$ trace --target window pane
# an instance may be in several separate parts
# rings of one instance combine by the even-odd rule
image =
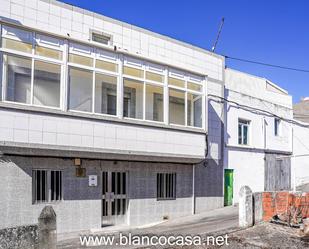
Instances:
[[[187,125],[197,127],[202,127],[202,96],[200,95],[196,95],[189,93],[187,95],[188,104],[187,105],[188,110],[187,111]]]
[[[96,68],[100,69],[114,72],[118,72],[118,65],[114,63],[104,61],[100,60],[96,60]]]
[[[48,200],[47,193],[47,171],[43,170],[35,170],[32,172],[33,190],[34,203],[39,202],[45,202]]]
[[[133,80],[125,79],[124,80],[124,90],[123,109],[123,113],[124,117],[127,117],[141,119],[143,118],[143,82]]]
[[[28,59],[20,57],[11,56],[3,55],[3,63],[4,67],[5,77],[7,81],[6,100],[11,101],[30,104],[31,96],[31,59]]]
[[[51,178],[50,179],[51,201],[60,201],[62,198],[62,172],[60,171],[51,171],[50,174]]]
[[[173,124],[185,125],[185,92],[183,91],[169,89],[169,122]]]
[[[144,77],[143,72],[143,70],[138,69],[130,67],[128,67],[124,66],[123,69],[123,74],[124,74],[135,77],[142,78]]]
[[[242,144],[242,126],[240,123],[238,126],[238,144]]]
[[[60,60],[62,60],[62,52],[54,49],[38,46],[36,46],[35,51],[36,55],[37,55],[50,58]]]
[[[158,121],[163,122],[163,88],[161,87],[148,84],[146,84],[146,119],[149,120]]]
[[[187,83],[187,88],[191,90],[202,92],[202,85],[197,84],[190,82]]]
[[[249,126],[245,125],[243,127],[243,144],[246,145],[248,144],[248,127]]]
[[[60,86],[61,70],[61,66],[53,64],[37,61],[36,60],[34,70],[34,76],[33,103],[36,105],[40,105],[56,107],[60,107]]]
[[[185,81],[183,80],[178,79],[169,77],[168,81],[169,85],[172,85],[180,87],[185,87]]]
[[[80,64],[85,66],[89,66],[92,67],[93,65],[93,59],[88,57],[83,56],[74,54],[69,54],[69,62],[75,63],[76,64]]]
[[[150,72],[146,72],[146,79],[159,82],[163,83],[164,81],[164,77],[163,75]]]
[[[92,72],[89,71],[72,68],[70,68],[69,73],[69,108],[73,110],[77,110],[81,111],[90,112],[92,111],[92,80],[93,76]]]
[[[116,115],[117,97],[117,78],[112,76],[108,76],[103,74],[96,74],[95,85],[95,112],[105,114]]]
[[[15,40],[4,38],[2,40],[2,47],[5,48],[15,50],[22,52],[28,53],[32,53],[32,44],[27,43]]]

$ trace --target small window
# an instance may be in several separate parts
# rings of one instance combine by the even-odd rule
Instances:
[[[281,121],[279,118],[275,118],[274,121],[274,132],[275,136],[280,136]]]
[[[37,170],[33,170],[32,177],[33,175],[33,203],[51,202],[58,201],[62,200],[62,172],[60,171]]]
[[[165,200],[176,199],[176,173],[158,173],[157,176],[157,199],[161,200]]]
[[[111,42],[111,36],[106,34],[101,33],[97,33],[93,32],[92,35],[92,41],[107,45],[109,45]]]
[[[249,133],[250,121],[244,120],[239,119],[238,126],[238,144],[241,145],[248,145],[249,143]]]

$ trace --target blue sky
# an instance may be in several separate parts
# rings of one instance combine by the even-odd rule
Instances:
[[[217,48],[216,52],[225,55],[291,67],[309,69],[309,1],[303,0],[204,0],[169,0],[65,0],[65,2],[153,31],[210,50],[215,39],[221,18],[225,16],[225,22]],[[277,69],[228,60],[226,66],[239,70],[267,78],[287,90],[293,97],[293,101],[297,102],[302,97],[309,96],[309,73],[296,72]]]

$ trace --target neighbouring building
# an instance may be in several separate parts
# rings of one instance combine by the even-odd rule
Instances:
[[[307,123],[309,123],[309,97],[305,98],[303,98],[300,102],[293,105],[294,119]]]
[[[309,97],[303,99],[298,103],[293,105],[293,109],[295,122],[293,122],[293,152],[292,163],[293,169],[292,171],[293,189],[298,190],[305,191],[309,191],[309,141]]]
[[[247,185],[254,191],[291,190],[291,167],[292,145],[292,127],[289,121],[293,119],[292,98],[287,92],[271,82],[267,79],[258,77],[230,69],[227,69],[225,75],[226,122],[225,137],[225,151],[224,162],[226,179],[233,178],[233,203],[237,203],[238,199],[239,191],[242,186]]]
[[[254,191],[288,190],[295,186],[305,166],[294,172],[294,136],[292,98],[287,92],[268,80],[226,68],[224,57],[208,51],[147,30],[54,0],[0,0],[0,34],[1,38],[0,59],[1,68],[0,77],[0,228],[11,227],[35,223],[44,205],[52,205],[57,215],[57,228],[59,233],[100,228],[106,225],[141,225],[201,212],[237,203],[240,186],[247,185]]]
[[[193,46],[86,10],[53,0],[0,0],[1,59],[0,136],[0,228],[36,223],[39,215],[45,205],[52,205],[57,215],[58,233],[78,230],[97,229],[105,225],[125,224],[130,225],[140,225],[191,214],[223,206],[223,103],[208,102],[207,94],[224,96],[224,57]]]

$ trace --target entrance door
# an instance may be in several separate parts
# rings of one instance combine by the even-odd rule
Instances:
[[[127,205],[128,204],[127,197],[127,172],[102,172],[102,226],[121,224],[126,223],[126,219]]]
[[[229,206],[233,204],[233,169],[225,169],[224,176],[224,204],[225,206]]]

